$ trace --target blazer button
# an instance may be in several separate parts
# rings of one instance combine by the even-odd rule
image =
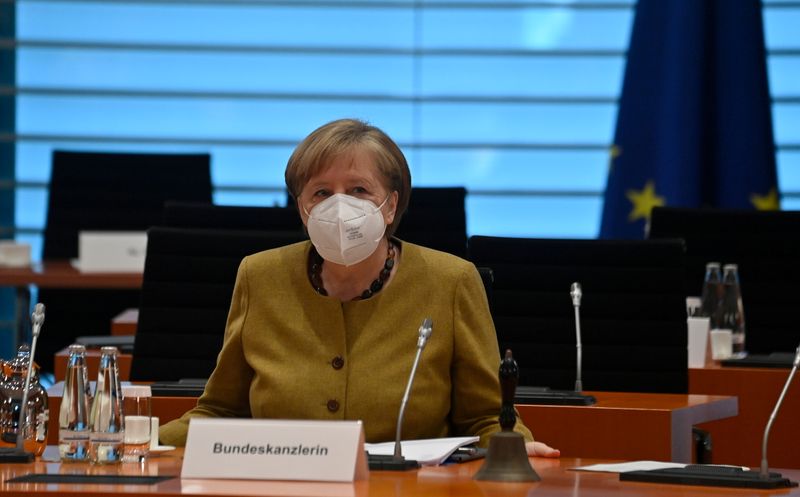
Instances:
[[[332,367],[337,370],[341,369],[344,365],[344,359],[340,356],[336,356],[332,361]]]
[[[339,402],[334,399],[332,399],[327,402],[327,409],[331,412],[336,412],[339,410],[340,406]]]

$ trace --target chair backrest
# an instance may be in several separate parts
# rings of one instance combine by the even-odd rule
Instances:
[[[163,226],[212,229],[270,231],[303,231],[303,225],[300,217],[295,207],[241,206],[234,206],[216,205],[208,203],[182,202],[170,201],[165,204],[163,214]]]
[[[520,385],[543,386],[559,389],[574,389],[576,374],[576,348],[575,315],[570,294],[571,283],[578,282],[582,285],[583,297],[580,308],[582,344],[582,377],[584,390],[659,392],[684,392],[688,390],[686,313],[683,291],[683,245],[677,240],[645,241],[559,240],[473,236],[469,240],[469,258],[479,267],[490,267],[494,275],[492,311],[501,350],[511,349],[520,367]]]
[[[160,223],[164,201],[172,199],[210,203],[212,196],[209,154],[155,154],[55,151],[53,155],[46,224],[44,232],[42,258],[47,259],[69,259],[78,257],[78,233],[83,230],[109,231],[142,231]],[[111,319],[124,310],[138,305],[139,290],[117,290],[47,289],[39,290],[39,300],[47,304],[47,332],[40,337],[38,355],[43,370],[52,371],[54,354],[74,341],[76,336],[109,334]]]
[[[706,263],[712,261],[738,264],[745,316],[746,336],[745,348],[752,353],[762,354],[779,351],[794,352],[800,341],[800,333],[793,318],[797,303],[796,282],[800,281],[800,211],[757,211],[675,208],[664,208],[653,209],[649,235],[650,239],[679,238],[685,239],[686,253],[685,289],[688,295],[700,295]]]
[[[408,208],[399,225],[396,235],[400,239],[453,254],[462,257],[466,257],[467,237],[467,226],[465,205],[466,189],[462,187],[413,187]]]
[[[206,154],[166,154],[54,151],[53,156],[46,224],[44,234],[43,258],[73,258],[78,256],[78,232],[84,230],[113,231],[142,231],[161,223],[164,201],[175,200],[210,203],[212,199],[212,186],[210,170],[210,156]]]
[[[492,309],[493,305],[493,296],[494,274],[491,268],[487,267],[477,267],[477,269],[481,278],[487,298],[490,309]]]
[[[263,250],[289,244],[306,239],[301,232],[237,231],[155,227],[148,230],[148,243],[138,323],[131,370],[131,379],[137,381],[163,381],[187,378],[207,378],[213,370],[221,346],[238,266],[244,256]]]

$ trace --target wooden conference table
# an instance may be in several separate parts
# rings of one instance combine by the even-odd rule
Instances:
[[[697,395],[591,392],[599,401],[593,406],[567,406],[517,405],[520,416],[537,438],[561,450],[562,455],[617,459],[646,459],[692,463],[693,450],[692,425],[730,417],[737,415],[737,401],[735,397]],[[152,415],[158,417],[161,424],[178,417],[195,405],[197,399],[193,397],[152,397]],[[64,383],[58,383],[48,390],[50,414],[48,429],[48,444],[56,444],[58,435],[58,415]]]
[[[28,464],[0,464],[0,492],[10,497],[49,495],[73,496],[125,494],[130,497],[167,497],[187,495],[222,496],[268,496],[417,497],[525,497],[548,496],[590,497],[625,496],[658,497],[707,496],[733,497],[748,496],[800,496],[800,489],[756,490],[656,484],[632,482],[620,482],[617,474],[569,470],[574,467],[611,461],[583,458],[563,457],[559,459],[531,458],[531,463],[541,478],[540,482],[511,483],[475,481],[471,477],[482,466],[482,461],[423,468],[405,472],[371,471],[368,480],[346,483],[189,479],[179,479],[183,452],[179,449],[152,457],[146,463],[99,467],[83,463],[64,464],[40,461]],[[138,475],[175,477],[151,485],[115,484],[53,484],[7,483],[8,479],[30,473]],[[794,481],[800,480],[800,470],[777,470]],[[48,447],[44,458],[55,456],[55,447]]]
[[[789,374],[789,368],[757,368],[723,367],[715,363],[709,363],[705,368],[689,369],[689,393],[694,394],[725,395],[737,396],[739,403],[739,411],[737,416],[699,425],[711,434],[713,443],[713,462],[720,464],[735,464],[759,466],[761,458],[763,432]],[[800,468],[800,452],[797,447],[800,442],[800,378],[796,377],[789,389],[772,427],[768,443],[768,461],[772,467]]]
[[[96,289],[136,289],[141,287],[143,278],[141,273],[93,273],[82,272],[73,267],[68,260],[51,260],[37,263],[27,267],[0,267],[0,286],[6,286],[15,287],[17,291],[17,308],[16,313],[17,337],[17,344],[27,341],[27,331],[29,327],[30,292],[28,287],[33,284],[40,288]]]

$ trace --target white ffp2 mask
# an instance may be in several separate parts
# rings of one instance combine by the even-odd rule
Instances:
[[[326,260],[337,264],[349,266],[362,261],[371,255],[376,249],[385,232],[386,226],[381,210],[389,196],[377,207],[371,201],[344,194],[337,193],[315,205],[309,212],[303,208],[308,216],[307,226],[308,234],[318,253]]]

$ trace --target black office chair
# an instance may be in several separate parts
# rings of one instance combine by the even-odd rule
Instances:
[[[683,245],[677,240],[644,241],[556,240],[474,236],[469,239],[469,257],[478,266],[491,268],[494,274],[492,311],[501,350],[511,349],[520,367],[520,385],[541,386],[565,390],[574,389],[576,376],[576,338],[573,307],[569,292],[572,282],[582,283],[581,319],[583,350],[582,378],[584,390],[684,393],[688,391],[686,310],[683,289]]]
[[[493,308],[493,296],[494,274],[491,268],[487,267],[477,267],[480,276],[483,284],[490,310]]]
[[[153,227],[148,232],[148,243],[137,330],[131,369],[131,381],[173,381],[188,378],[207,378],[213,370],[221,346],[238,266],[244,256],[263,250],[301,241],[306,237],[299,231],[286,232],[240,231]]]
[[[70,259],[78,257],[78,235],[80,231],[143,231],[161,222],[163,203],[171,199],[210,203],[212,196],[209,154],[153,154],[56,151],[53,156],[46,223],[43,240],[43,259]],[[111,318],[125,309],[138,306],[139,290],[71,290],[42,288],[37,299],[47,305],[47,331],[39,338],[37,359],[45,371],[53,371],[53,354],[74,341],[77,336],[109,334]]]
[[[685,295],[700,295],[707,261],[738,264],[746,322],[746,350],[756,354],[768,354],[774,352],[793,352],[799,344],[800,335],[793,317],[797,301],[796,283],[800,280],[800,211],[757,211],[675,208],[660,207],[652,210],[649,239],[682,238],[686,244]]]
[[[413,187],[408,208],[401,221],[395,234],[399,238],[417,244],[456,255],[460,257],[466,257],[467,237],[467,226],[465,205],[466,189],[462,187]]]
[[[295,207],[239,206],[232,206],[216,205],[208,203],[199,203],[170,201],[165,203],[163,213],[163,226],[174,227],[210,229],[241,230],[272,231],[293,231],[304,232],[302,221]]]

